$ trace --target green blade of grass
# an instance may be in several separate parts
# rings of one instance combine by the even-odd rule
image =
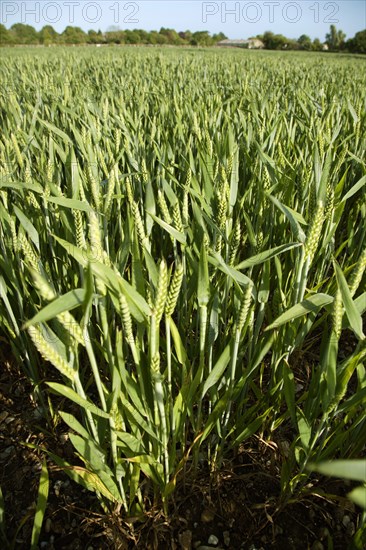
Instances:
[[[266,331],[278,328],[283,325],[310,312],[314,312],[318,313],[322,307],[329,304],[333,302],[333,297],[323,293],[319,293],[309,297],[300,303],[293,306],[282,314],[272,323],[266,327]]]
[[[103,418],[109,419],[109,414],[105,412],[95,405],[94,404],[79,396],[75,391],[68,387],[59,383],[47,382],[47,384],[52,390],[66,398],[69,399],[84,409],[84,410]]]
[[[38,323],[42,323],[54,318],[63,312],[72,310],[79,306],[83,305],[86,293],[85,289],[75,289],[62,296],[58,297],[40,311],[31,319],[24,324],[22,328],[25,329]]]
[[[316,471],[325,475],[330,476],[358,481],[366,482],[366,460],[356,459],[350,459],[346,460],[338,460],[323,462],[318,464],[310,463],[309,465],[309,469]]]
[[[334,259],[334,266],[335,268],[338,286],[341,292],[343,304],[344,305],[346,314],[350,324],[350,326],[360,340],[364,340],[365,336],[362,329],[362,318],[352,298],[347,282],[341,269],[336,261]]]
[[[49,476],[48,472],[46,459],[44,458],[42,466],[41,474],[40,478],[36,510],[32,532],[31,539],[31,550],[36,550],[38,547],[38,543],[46,509],[48,497],[49,489]]]

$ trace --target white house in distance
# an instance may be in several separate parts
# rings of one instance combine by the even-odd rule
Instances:
[[[262,49],[264,48],[264,44],[260,39],[254,38],[250,38],[245,40],[243,39],[226,39],[221,41],[217,43],[217,46],[235,47],[239,47],[249,49]]]

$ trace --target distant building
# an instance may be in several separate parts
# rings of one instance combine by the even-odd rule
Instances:
[[[218,46],[237,47],[239,47],[249,49],[263,49],[264,47],[264,43],[260,40],[256,38],[250,38],[245,40],[243,39],[226,39],[221,41],[217,43]]]
[[[265,46],[263,42],[259,39],[255,38],[249,38],[248,41],[248,49],[263,49]]]
[[[328,44],[324,43],[322,46],[322,50],[324,51],[328,51],[329,49],[329,48]]]

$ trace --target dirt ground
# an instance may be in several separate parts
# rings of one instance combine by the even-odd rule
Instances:
[[[49,499],[38,548],[45,550],[140,549],[172,549],[183,550],[212,548],[257,550],[278,549],[344,550],[352,547],[352,539],[362,514],[345,496],[353,485],[334,479],[312,478],[312,494],[281,506],[279,474],[281,458],[275,445],[253,437],[240,447],[235,455],[226,460],[220,472],[213,477],[202,467],[199,476],[193,481],[188,476],[179,483],[169,511],[169,520],[165,519],[161,511],[152,508],[143,523],[137,518],[124,518],[119,514],[104,514],[95,496],[70,480],[52,461],[47,460],[50,479]],[[23,443],[47,446],[65,459],[71,459],[73,454],[66,427],[61,424],[52,432],[47,429],[31,397],[31,388],[19,369],[11,362],[2,360],[0,382],[0,480],[5,506],[5,540],[1,548],[29,549],[43,453],[27,447]]]

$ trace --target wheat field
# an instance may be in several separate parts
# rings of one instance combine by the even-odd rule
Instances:
[[[282,501],[304,492],[315,465],[332,459],[355,460],[362,470],[366,439],[366,349],[365,342],[366,280],[365,61],[350,56],[183,48],[91,48],[3,49],[0,64],[2,87],[0,102],[0,229],[1,233],[0,332],[34,387],[34,395],[49,423],[65,422],[81,468],[57,455],[52,447],[42,451],[79,483],[96,493],[106,511],[117,508],[126,516],[142,513],[153,503],[160,503],[166,515],[178,481],[187,470],[195,477],[205,461],[212,472],[219,470],[228,452],[256,436],[288,445],[280,476]],[[362,485],[352,496],[360,506],[366,498]],[[53,408],[60,395],[64,409]],[[148,496],[140,487],[149,480]]]

